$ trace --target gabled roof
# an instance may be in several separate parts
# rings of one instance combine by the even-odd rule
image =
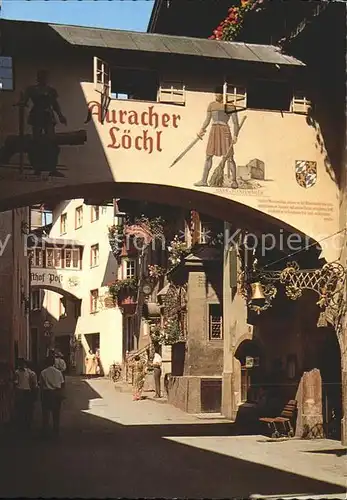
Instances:
[[[43,47],[48,44],[51,49],[53,45],[60,43],[68,46],[77,47],[108,49],[153,53],[170,54],[201,57],[216,59],[224,59],[292,66],[306,66],[303,62],[290,56],[282,54],[280,48],[272,45],[264,45],[248,44],[240,42],[226,42],[186,37],[105,29],[33,22],[1,20],[0,28],[5,28],[2,39],[6,42],[6,37],[15,37],[16,45],[25,43],[29,47],[36,43]]]

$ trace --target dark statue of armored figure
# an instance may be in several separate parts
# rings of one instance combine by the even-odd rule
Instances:
[[[28,120],[28,124],[31,125],[34,138],[37,138],[43,134],[51,136],[55,134],[55,127],[57,123],[55,115],[57,115],[60,122],[65,125],[68,123],[62,112],[58,100],[58,94],[56,90],[48,85],[48,73],[45,71],[39,71],[37,74],[37,84],[27,88],[24,94],[23,101],[23,105],[27,106],[29,101],[32,101],[32,107],[29,113]]]

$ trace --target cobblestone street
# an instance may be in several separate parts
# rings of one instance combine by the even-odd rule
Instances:
[[[87,381],[77,378],[67,378],[67,394],[62,413],[62,432],[59,441],[40,441],[37,427],[30,439],[21,440],[8,434],[2,441],[0,496],[10,498],[22,496],[34,498],[43,497],[65,497],[186,498],[246,498],[253,494],[322,494],[343,494],[346,490],[347,472],[345,450],[338,442],[328,440],[269,442],[262,436],[233,436],[233,424],[224,420],[213,421],[186,414],[171,406],[148,400],[133,402],[130,394],[116,391],[107,379]]]

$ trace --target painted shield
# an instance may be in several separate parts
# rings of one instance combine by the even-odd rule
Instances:
[[[315,185],[317,180],[317,163],[314,161],[297,160],[295,163],[295,173],[296,179],[299,185],[304,188],[309,188]]]

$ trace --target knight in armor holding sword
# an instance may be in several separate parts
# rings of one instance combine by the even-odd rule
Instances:
[[[236,189],[238,186],[236,175],[236,165],[234,159],[234,144],[236,144],[238,135],[244,120],[240,124],[238,118],[236,107],[232,104],[223,102],[223,86],[215,87],[215,100],[208,105],[206,118],[197,137],[175,161],[171,166],[178,162],[196,143],[203,139],[209,125],[212,122],[207,145],[205,163],[201,180],[193,184],[198,187],[208,186],[208,179],[213,163],[213,157],[222,157],[222,160],[211,177],[210,185],[216,186],[223,185],[224,171],[224,165],[227,164],[227,170],[228,178],[231,179],[231,188]],[[231,132],[229,125],[230,118],[232,119],[233,127],[233,135]]]

